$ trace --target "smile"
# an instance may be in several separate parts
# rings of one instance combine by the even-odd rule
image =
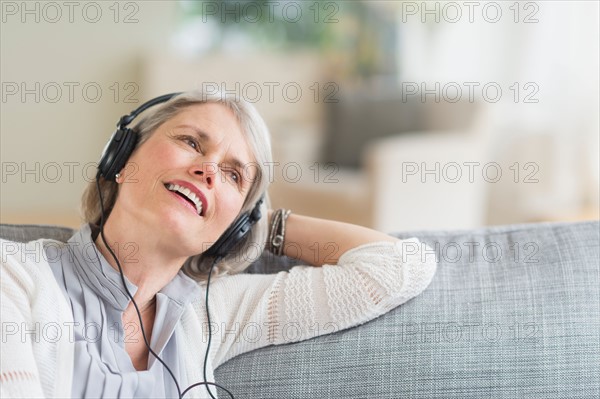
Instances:
[[[166,183],[165,188],[186,201],[189,205],[193,207],[199,216],[203,216],[203,207],[202,202],[198,196],[189,189],[181,186],[177,184],[170,183]]]

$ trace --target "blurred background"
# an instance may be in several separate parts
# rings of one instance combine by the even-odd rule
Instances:
[[[415,229],[450,229],[514,223],[595,219],[599,218],[599,9],[596,1],[451,2],[441,1],[236,1],[219,1],[1,2],[1,163],[0,222],[5,223],[35,223],[80,226],[79,201],[84,187],[93,179],[100,154],[119,117],[156,95],[183,90],[228,91],[255,104],[270,127],[275,161],[270,192],[273,206],[291,208],[294,212],[355,223],[390,232]]]

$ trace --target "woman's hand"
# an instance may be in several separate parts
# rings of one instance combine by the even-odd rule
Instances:
[[[344,252],[363,244],[379,241],[397,241],[398,239],[389,235],[364,227],[347,223],[299,215],[292,212],[286,220],[285,230],[284,255],[301,260],[305,263],[315,266],[320,266],[324,264],[336,264]],[[270,221],[274,210],[268,210],[268,221]]]

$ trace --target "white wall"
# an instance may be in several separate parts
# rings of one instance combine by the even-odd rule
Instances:
[[[540,1],[536,2],[473,2],[472,15],[464,2],[457,2],[463,16],[457,19],[456,7],[445,8],[448,2],[429,2],[426,6],[430,13],[424,12],[423,3],[407,2],[398,9],[398,19],[406,22],[399,25],[402,81],[425,83],[427,89],[457,81],[467,97],[467,82],[478,85],[475,91],[476,100],[482,100],[482,87],[489,82],[503,89],[499,101],[482,101],[488,118],[483,123],[492,145],[489,162],[499,162],[505,178],[497,184],[489,185],[489,224],[547,220],[576,219],[580,217],[598,217],[600,202],[598,143],[599,93],[599,3],[584,1]],[[523,178],[531,173],[536,183],[526,183]],[[511,167],[517,162],[521,173],[517,176]],[[533,103],[525,101],[527,94],[532,94]],[[496,19],[495,7],[500,7],[501,15]],[[516,87],[520,89],[518,101],[514,98]]]
[[[84,185],[84,165],[98,161],[102,148],[114,129],[117,119],[134,108],[144,99],[139,93],[133,97],[138,103],[125,103],[123,97],[139,87],[138,75],[140,55],[151,48],[156,53],[165,52],[176,21],[176,1],[130,2],[119,3],[119,14],[115,14],[114,2],[76,2],[71,15],[63,2],[56,2],[60,8],[46,6],[44,2],[3,2],[0,49],[2,92],[0,121],[2,177],[2,188],[0,194],[0,217],[3,222],[58,223],[79,226],[78,205]],[[39,95],[29,94],[22,99],[20,93],[22,83]],[[96,101],[95,87],[100,87],[102,92]],[[75,85],[72,98],[69,98],[69,85]],[[57,97],[56,86],[62,88],[62,97]],[[82,88],[89,83],[87,97],[82,92]],[[20,92],[16,95],[10,95],[16,85]],[[87,172],[92,178],[95,170],[91,166]],[[22,176],[23,169],[34,170]],[[134,22],[124,24],[125,17]],[[25,14],[23,7],[34,12]],[[35,90],[35,83],[39,81],[39,90]],[[16,166],[18,174],[12,175]],[[121,97],[114,99],[115,92]]]

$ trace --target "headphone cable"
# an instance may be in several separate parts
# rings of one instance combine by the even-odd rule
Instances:
[[[182,396],[191,389],[196,386],[207,382],[206,370],[206,366],[208,358],[212,335],[212,329],[211,325],[209,307],[208,309],[209,288],[210,280],[214,266],[224,257],[219,254],[214,260],[208,275],[206,293],[206,303],[207,319],[208,331],[209,331],[207,347],[205,355],[204,364],[203,377],[205,382],[203,383],[196,383],[192,385],[185,389],[181,396]],[[223,389],[234,399],[234,397],[231,392],[219,385],[215,384],[214,385]],[[216,399],[213,395],[211,391],[208,386],[206,388],[210,395],[212,399]]]
[[[193,388],[200,385],[205,385],[212,399],[216,399],[213,395],[208,386],[213,385],[222,389],[229,394],[232,399],[235,399],[232,393],[221,385],[207,381],[206,374],[206,366],[211,342],[212,332],[210,324],[210,315],[208,307],[208,298],[210,279],[214,267],[222,258],[222,256],[216,257],[211,267],[207,281],[206,296],[206,305],[208,324],[209,336],[205,358],[203,372],[204,378],[204,382],[195,383],[186,388],[182,393],[178,382],[173,373],[163,360],[152,350],[148,342],[143,325],[141,314],[137,305],[126,284],[120,263],[116,256],[108,244],[104,234],[104,225],[106,220],[102,194],[99,181],[100,179],[100,171],[96,176],[96,184],[100,201],[101,214],[100,229],[100,234],[103,242],[118,266],[122,282],[126,292],[131,300],[137,313],[144,342],[149,351],[166,369],[174,381],[178,394],[179,399],[183,399],[184,395]]]

